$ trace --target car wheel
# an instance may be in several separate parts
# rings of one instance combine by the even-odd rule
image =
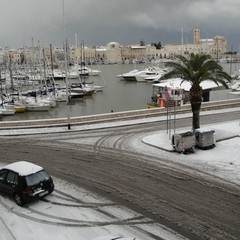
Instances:
[[[24,205],[24,201],[21,195],[17,193],[15,193],[14,198],[15,201],[17,205],[22,206]]]

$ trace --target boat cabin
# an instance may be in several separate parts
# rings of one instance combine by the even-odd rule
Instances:
[[[164,82],[153,84],[153,93],[152,98],[151,96],[152,102],[150,103],[148,103],[148,108],[155,107],[165,107],[169,104],[174,106],[180,106],[184,104],[188,99],[188,95],[181,86],[176,86],[168,81],[164,81]]]
[[[151,98],[151,103],[148,103],[148,108],[157,107],[176,106],[180,106],[188,102],[189,102],[190,91],[191,85],[189,82],[185,81],[183,82],[181,78],[174,78],[167,80],[163,80],[162,82],[151,85],[153,86],[153,94]],[[203,90],[203,102],[206,102],[210,100],[210,94],[213,89],[223,88],[221,84],[218,85],[212,81],[208,80],[206,80],[200,84]]]

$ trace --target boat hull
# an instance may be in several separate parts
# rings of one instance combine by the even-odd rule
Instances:
[[[25,107],[16,107],[14,108],[17,114],[18,113],[22,113],[26,112],[27,108]]]
[[[83,93],[71,92],[69,97],[72,99],[76,99],[83,98],[85,94]]]
[[[24,113],[26,110],[26,106],[24,105],[6,105],[7,110],[8,109],[12,109],[15,110],[15,113]]]
[[[13,109],[2,108],[0,111],[1,111],[3,116],[5,116],[14,115],[16,111]]]
[[[38,112],[43,111],[47,111],[51,108],[50,107],[49,105],[44,106],[46,105],[39,106],[37,105],[28,105],[27,107],[27,111],[29,111],[34,112],[32,111],[36,112],[37,111]]]

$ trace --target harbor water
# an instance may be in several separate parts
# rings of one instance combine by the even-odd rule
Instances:
[[[152,84],[147,82],[135,82],[125,81],[118,78],[116,76],[134,69],[135,65],[131,64],[116,64],[112,65],[94,65],[90,67],[93,69],[97,69],[101,71],[100,76],[89,76],[84,78],[85,82],[94,82],[95,85],[100,85],[104,86],[103,92],[97,92],[91,96],[86,96],[82,99],[72,101],[68,106],[65,102],[58,102],[56,107],[52,108],[46,112],[31,112],[17,113],[11,116],[4,116],[1,121],[14,121],[27,120],[42,119],[63,118],[67,117],[67,108],[69,108],[70,117],[74,117],[99,114],[104,113],[117,112],[142,109],[146,108],[147,104],[151,97],[152,93]],[[71,83],[81,82],[77,79],[68,80]],[[64,86],[64,82],[60,80],[55,83]],[[143,68],[147,65],[138,65],[138,68]]]
[[[58,102],[56,107],[52,108],[48,111],[40,112],[31,112],[19,113],[9,116],[4,116],[1,121],[10,121],[33,120],[42,119],[65,118],[67,117],[69,112],[70,117],[76,117],[106,113],[128,111],[133,110],[146,109],[147,103],[151,100],[152,92],[153,91],[151,82],[145,82],[125,81],[118,78],[116,76],[123,73],[128,72],[136,68],[136,65],[130,64],[114,64],[110,65],[94,65],[90,67],[101,71],[100,76],[89,76],[85,78],[85,82],[94,82],[95,85],[100,85],[104,86],[103,92],[97,92],[91,96],[85,96],[83,99],[75,100],[68,105],[64,102]],[[225,71],[230,74],[238,71],[239,67],[237,65],[223,64],[222,65]],[[146,67],[150,65],[139,64],[137,67],[138,69]],[[59,80],[55,82],[60,85],[65,86],[64,82]],[[80,82],[80,80],[75,79],[70,81],[70,83]]]

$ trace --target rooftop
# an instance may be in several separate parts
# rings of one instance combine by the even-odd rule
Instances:
[[[186,81],[183,82],[183,79],[179,78],[171,78],[173,79],[165,80],[160,83],[153,84],[153,86],[164,87],[168,87],[174,89],[184,89],[186,91],[190,91],[191,86],[190,82]],[[219,82],[219,85],[218,85],[212,81],[208,80],[204,80],[206,81],[201,82],[200,86],[201,86],[203,90],[205,90],[220,87],[218,86],[222,86]]]

